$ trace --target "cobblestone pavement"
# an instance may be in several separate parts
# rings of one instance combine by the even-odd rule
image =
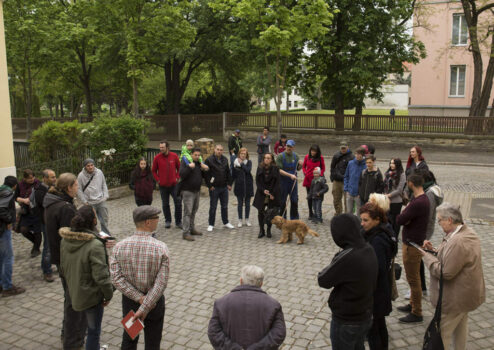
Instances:
[[[209,199],[202,196],[196,225],[206,234],[192,242],[185,242],[177,228],[165,230],[163,220],[158,229],[158,238],[168,244],[171,254],[171,274],[166,294],[166,307],[162,349],[211,349],[207,336],[207,327],[214,300],[227,293],[238,284],[240,269],[246,264],[256,264],[264,268],[266,275],[263,288],[282,304],[287,327],[287,336],[282,349],[330,349],[329,330],[330,311],[327,305],[328,291],[318,287],[316,277],[318,272],[326,266],[338,249],[331,239],[328,223],[333,214],[331,191],[324,201],[324,224],[313,226],[321,237],[309,237],[301,247],[295,244],[276,245],[275,241],[280,237],[276,228],[272,239],[257,239],[257,212],[254,208],[251,215],[255,226],[228,230],[217,225],[212,233],[206,233]],[[0,299],[0,349],[60,349],[60,329],[62,318],[63,294],[59,279],[50,284],[42,281],[39,258],[29,259],[30,244],[20,234],[14,234],[15,263],[14,268],[14,283],[26,287],[26,293],[18,296]],[[491,297],[494,286],[494,227],[487,220],[471,219],[467,222],[473,227],[482,241],[483,261],[487,292],[487,302],[470,314],[468,349],[494,349],[494,302]],[[443,166],[433,167],[439,182],[447,189],[446,197],[465,206],[474,195],[493,198],[492,169],[479,167]],[[420,349],[426,327],[431,319],[433,310],[429,302],[424,299],[424,320],[423,324],[405,325],[398,322],[399,313],[395,309],[387,319],[390,336],[390,349]],[[132,196],[108,202],[111,232],[120,240],[133,232],[131,213],[135,206]],[[118,349],[122,338],[121,317],[121,296],[118,291],[105,311],[101,341],[112,349]],[[394,307],[405,304],[403,297],[407,289],[404,274],[398,284],[400,298],[394,302]],[[299,188],[301,217],[307,217],[305,190]],[[233,224],[237,224],[234,196],[230,196],[229,215]],[[436,245],[442,237],[440,228],[436,227],[434,238]],[[155,193],[154,205],[161,206],[159,194]],[[216,223],[221,222],[218,210]],[[471,189],[479,189],[472,194]]]

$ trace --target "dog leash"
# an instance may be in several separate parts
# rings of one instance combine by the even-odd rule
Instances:
[[[287,195],[287,199],[285,203],[285,207],[283,212],[281,216],[284,217],[285,214],[287,210],[288,202],[291,197],[291,195],[297,182],[297,179],[295,179],[293,183],[292,188],[288,196]]]

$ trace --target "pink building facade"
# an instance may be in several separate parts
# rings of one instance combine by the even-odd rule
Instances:
[[[472,55],[468,50],[469,43],[467,26],[463,13],[462,4],[458,1],[424,1],[422,10],[425,14],[420,18],[416,17],[414,21],[414,37],[424,43],[427,53],[427,57],[411,68],[411,84],[409,100],[409,115],[455,116],[468,116],[471,101],[473,86],[473,72],[474,68]],[[487,48],[483,48],[483,68],[486,69],[489,57]],[[492,22],[492,18],[480,16],[479,24],[483,20]],[[492,92],[490,102],[494,96]]]

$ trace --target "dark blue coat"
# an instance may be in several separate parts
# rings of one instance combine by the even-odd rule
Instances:
[[[253,182],[253,177],[251,173],[252,168],[252,164],[251,160],[247,160],[247,165],[240,161],[240,167],[236,166],[233,167],[234,191],[235,196],[240,197],[254,197]]]

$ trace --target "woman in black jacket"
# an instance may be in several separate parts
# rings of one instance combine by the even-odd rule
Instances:
[[[252,162],[249,158],[248,152],[246,148],[240,148],[238,152],[238,157],[234,160],[233,169],[234,189],[234,193],[237,198],[238,206],[238,217],[239,221],[238,224],[239,229],[244,224],[250,227],[251,223],[249,219],[250,211],[250,201],[254,194],[253,189],[253,178],[251,173],[252,167]],[[243,209],[245,205],[245,221],[243,221]]]
[[[391,227],[387,222],[385,211],[370,201],[359,209],[364,238],[374,248],[378,263],[378,275],[376,287],[374,294],[373,317],[373,322],[368,334],[369,349],[374,350],[388,349],[388,334],[386,325],[385,316],[389,315],[392,309],[391,298],[391,289],[390,270],[392,259],[396,254],[397,245],[394,233]]]
[[[155,186],[156,182],[152,174],[151,169],[145,158],[141,157],[138,163],[132,173],[130,182],[129,187],[134,190],[135,200],[137,206],[147,205],[151,205],[153,198],[153,193]]]
[[[271,238],[271,223],[267,222],[267,235],[264,229],[266,210],[268,209],[279,208],[281,205],[281,201],[280,176],[278,167],[275,165],[274,156],[270,153],[268,153],[263,155],[263,161],[258,167],[256,175],[256,183],[257,187],[254,199],[253,206],[258,209],[258,218],[260,230],[258,238],[263,238],[266,234],[268,238]]]

